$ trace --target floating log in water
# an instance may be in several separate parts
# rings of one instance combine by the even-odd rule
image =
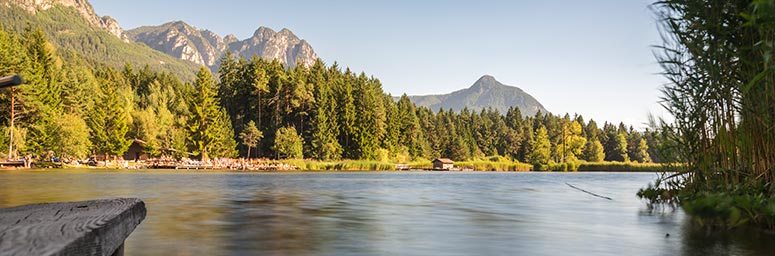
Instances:
[[[601,198],[609,200],[613,200],[612,198],[604,196],[599,195],[588,191],[577,187],[570,184],[566,182],[565,184],[573,188],[591,195]]]

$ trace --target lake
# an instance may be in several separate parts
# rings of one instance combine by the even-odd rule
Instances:
[[[651,211],[634,194],[657,176],[652,173],[543,173],[441,172],[265,173],[166,171],[111,171],[91,169],[87,170],[0,171],[0,208],[40,202],[86,200],[115,197],[139,197],[147,203],[148,215],[126,242],[126,255],[251,255],[258,254],[281,255],[767,255],[775,249],[775,235],[750,230],[718,231],[696,228],[680,210]],[[570,187],[565,183],[613,199],[607,200]]]

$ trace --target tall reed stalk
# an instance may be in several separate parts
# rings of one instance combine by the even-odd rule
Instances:
[[[663,40],[663,45],[658,47],[657,58],[669,83],[663,87],[662,106],[676,118],[672,123],[662,122],[661,128],[665,134],[673,134],[680,153],[677,157],[684,163],[685,170],[674,175],[680,182],[662,183],[688,197],[704,192],[745,193],[763,193],[770,196],[774,194],[775,168],[775,69],[773,65],[773,49],[775,45],[775,0],[741,0],[719,1],[685,0],[667,0],[654,3],[653,9],[661,20]],[[679,193],[665,193],[661,196],[673,196]]]

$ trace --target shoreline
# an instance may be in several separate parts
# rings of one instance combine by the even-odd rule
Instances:
[[[128,161],[121,163],[110,164],[106,166],[70,165],[64,164],[59,168],[40,168],[2,167],[2,170],[28,170],[32,171],[69,169],[80,168],[85,169],[131,171],[154,170],[169,170],[199,172],[238,172],[242,173],[255,172],[281,173],[288,172],[450,172],[454,173],[463,172],[598,172],[602,173],[629,172],[636,172],[641,173],[646,172],[657,173],[670,171],[666,165],[651,163],[635,163],[613,162],[585,163],[551,164],[544,170],[534,170],[533,166],[524,163],[484,161],[461,162],[460,166],[456,165],[453,170],[443,170],[433,169],[430,164],[415,162],[402,164],[374,161],[348,160],[332,162],[326,162],[311,160],[278,160],[274,161],[268,161],[259,165],[246,167],[203,165],[167,165],[162,168],[143,162]]]

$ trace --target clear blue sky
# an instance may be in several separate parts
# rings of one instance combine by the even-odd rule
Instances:
[[[504,84],[518,86],[538,99],[550,111],[556,114],[579,113],[588,120],[622,122],[641,127],[650,112],[660,116],[663,112],[657,103],[660,94],[658,90],[665,80],[659,75],[660,69],[653,56],[651,46],[661,43],[654,15],[649,9],[650,1],[642,0],[542,1],[439,1],[269,1],[135,0],[131,1],[91,0],[97,14],[113,16],[125,30],[145,25],[156,25],[175,20],[182,20],[201,29],[209,29],[221,35],[234,34],[241,39],[249,38],[260,25],[278,30],[288,28],[301,38],[306,39],[325,62],[330,64],[335,61],[358,72],[363,71],[380,79],[386,92],[396,95],[404,93],[411,95],[446,93],[468,87],[483,74],[490,74]]]

